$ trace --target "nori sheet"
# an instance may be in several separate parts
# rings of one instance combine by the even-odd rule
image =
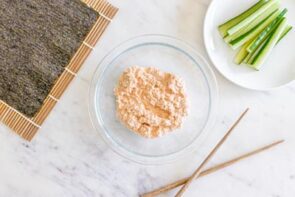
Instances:
[[[53,86],[55,82],[68,64],[70,60],[77,50],[98,18],[98,13],[93,10],[79,0],[0,0],[0,99],[28,117],[32,117],[37,113]]]

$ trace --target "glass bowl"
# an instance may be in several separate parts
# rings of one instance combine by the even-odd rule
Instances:
[[[173,161],[196,149],[201,144],[213,123],[218,95],[218,90],[215,77],[207,62],[191,47],[182,41],[171,37],[159,35],[144,35],[125,41],[114,49],[103,59],[95,73],[91,83],[90,92],[90,115],[94,126],[101,135],[106,143],[116,152],[129,159],[144,164],[161,164]],[[185,84],[188,104],[188,115],[184,120],[182,127],[159,138],[153,139],[146,139],[131,131],[121,124],[116,115],[116,106],[114,93],[114,89],[117,84],[119,77],[126,68],[134,65],[146,67],[153,66],[163,71],[170,72],[182,78]]]

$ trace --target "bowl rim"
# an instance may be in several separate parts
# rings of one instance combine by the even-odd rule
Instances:
[[[108,52],[99,63],[92,78],[89,90],[89,112],[91,121],[93,126],[99,133],[103,139],[104,142],[116,153],[129,160],[140,164],[151,165],[157,165],[170,163],[196,149],[196,141],[199,141],[198,146],[202,145],[209,132],[205,132],[213,126],[216,118],[217,107],[219,99],[219,93],[217,81],[213,71],[204,57],[188,43],[171,36],[159,34],[143,34],[126,40],[115,47]],[[180,49],[198,63],[207,81],[210,97],[210,107],[208,117],[200,134],[187,146],[175,152],[160,156],[151,156],[139,155],[124,148],[115,143],[106,132],[104,127],[100,121],[96,111],[97,107],[94,107],[98,104],[96,102],[97,85],[101,79],[105,70],[114,59],[112,56],[120,51],[119,55],[138,45],[144,45],[138,43],[149,43],[153,40],[160,40],[164,43],[165,42],[174,47]]]

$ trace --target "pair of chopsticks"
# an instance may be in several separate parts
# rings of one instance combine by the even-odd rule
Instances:
[[[265,146],[252,151],[233,159],[220,164],[208,169],[203,171],[203,167],[207,164],[217,151],[227,139],[234,129],[240,122],[249,110],[250,109],[246,109],[240,116],[237,120],[231,127],[224,136],[219,142],[195,171],[190,177],[182,179],[158,189],[151,192],[146,193],[141,196],[144,197],[152,197],[175,188],[179,186],[183,185],[179,191],[176,195],[176,197],[181,197],[195,179],[202,177],[222,169],[235,163],[249,157],[257,154],[261,152],[269,149],[275,146],[284,142],[284,140],[280,140]]]

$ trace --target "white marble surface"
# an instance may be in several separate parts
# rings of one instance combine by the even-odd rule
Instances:
[[[183,160],[165,166],[143,166],[126,160],[114,153],[106,146],[92,126],[88,114],[88,90],[91,77],[101,58],[111,49],[121,42],[133,36],[149,33],[158,33],[172,35],[187,41],[206,56],[202,38],[202,25],[205,13],[210,0],[151,0],[147,1],[137,0],[112,0],[113,4],[119,7],[120,11],[85,64],[78,77],[73,82],[40,131],[31,143],[25,142],[2,125],[0,127],[0,196],[27,196],[31,197],[48,196],[119,196],[126,196],[131,197],[191,174],[200,161],[216,143],[234,120],[248,105],[251,109],[249,114],[214,158],[212,162],[217,163],[241,154],[247,151],[280,138],[287,139],[284,144],[274,149],[244,161],[238,164],[199,180],[192,185],[185,196],[197,196],[210,197],[214,196],[235,197],[291,197],[295,195],[295,103],[295,84],[272,92],[258,92],[242,89],[232,84],[216,73],[220,89],[220,99],[219,112],[216,124],[204,146]],[[171,197],[173,192],[166,195]]]

